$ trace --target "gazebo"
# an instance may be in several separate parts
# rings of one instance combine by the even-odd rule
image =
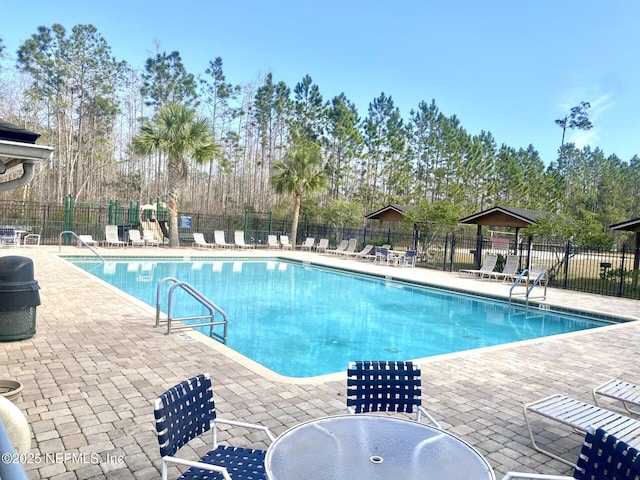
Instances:
[[[495,207],[482,211],[459,220],[459,223],[466,224],[476,224],[477,228],[478,246],[477,244],[475,262],[479,269],[482,247],[482,227],[487,226],[510,227],[515,229],[515,241],[516,249],[519,244],[519,232],[521,228],[525,228],[535,223],[537,219],[547,215],[547,212],[543,211],[520,208],[516,208],[500,206]]]
[[[11,180],[5,181],[0,181],[0,192],[8,191],[26,186],[33,179],[35,164],[40,161],[45,161],[49,159],[54,149],[52,147],[36,145],[35,142],[41,135],[0,119],[0,178],[6,174],[15,171],[22,165],[22,175]]]
[[[638,255],[640,248],[640,218],[636,218],[628,221],[618,223],[610,226],[610,230],[622,230],[626,231],[635,232],[635,245],[634,266],[634,270],[640,270],[640,255]]]
[[[384,221],[390,222],[398,222],[403,220],[408,207],[392,204],[390,204],[382,208],[366,215],[364,219],[371,220],[379,220],[381,225]]]

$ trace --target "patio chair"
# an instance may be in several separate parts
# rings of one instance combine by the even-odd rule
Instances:
[[[200,374],[173,387],[158,397],[154,404],[154,413],[162,463],[162,479],[166,480],[170,463],[190,467],[179,479],[264,479],[266,475],[264,469],[265,450],[261,450],[220,445],[217,442],[217,424],[224,424],[247,429],[255,429],[263,431],[272,442],[275,438],[267,427],[238,421],[228,420],[217,417],[210,376],[206,374]],[[186,460],[175,456],[182,447],[209,430],[212,430],[213,449],[207,453],[197,461]]]
[[[329,240],[325,238],[321,238],[315,248],[316,252],[319,253],[325,253],[329,245]]]
[[[520,261],[518,255],[508,255],[504,264],[502,272],[489,272],[480,276],[483,278],[485,278],[505,281],[509,279],[515,279],[518,275],[519,265]]]
[[[0,228],[0,246],[7,245],[19,246],[19,236],[16,231],[16,228],[12,226],[5,226]]]
[[[470,274],[481,278],[486,275],[492,272],[495,268],[497,263],[498,255],[496,254],[486,254],[485,260],[480,269],[463,269],[458,272],[461,274]]]
[[[608,433],[602,428],[596,429],[589,427],[587,431],[575,469],[572,477],[566,476],[535,474],[529,474],[517,472],[508,472],[502,480],[520,479],[575,480],[640,480],[640,454],[637,449],[630,446],[613,435]]]
[[[126,247],[128,242],[121,241],[118,235],[118,225],[105,225],[105,241],[102,243],[106,246]]]
[[[139,230],[135,229],[132,229],[128,231],[129,241],[131,242],[131,246],[133,247],[138,246],[144,247],[145,246],[145,242],[143,238],[142,238]]]
[[[195,232],[194,231],[193,236],[194,241],[192,245],[193,247],[202,248],[215,248],[215,244],[211,243],[209,243],[206,241],[203,233]]]
[[[234,233],[234,245],[239,248],[244,249],[255,248],[255,245],[246,244],[244,238],[244,231],[236,230]]]
[[[315,238],[313,237],[307,237],[305,240],[299,247],[302,250],[306,250],[311,251],[315,244]]]
[[[575,464],[540,446],[536,443],[530,420],[530,415],[535,414],[571,427],[573,431],[585,433],[589,427],[601,428],[633,447],[640,445],[640,420],[624,416],[620,413],[609,410],[558,394],[556,394],[524,405],[524,417],[532,444],[534,449],[569,465]]]
[[[326,249],[325,252],[328,253],[337,254],[344,251],[350,242],[344,238],[335,249]]]
[[[397,265],[401,267],[407,267],[411,268],[415,267],[417,256],[417,250],[408,250],[398,258]]]
[[[269,249],[273,248],[278,249],[280,248],[280,243],[279,243],[276,235],[268,235],[267,240],[267,248]]]
[[[155,246],[159,247],[160,245],[160,240],[158,240],[155,236],[153,231],[151,230],[143,230],[143,239],[145,243],[145,245]]]
[[[215,232],[214,230],[214,243],[216,247],[228,248],[232,248],[234,246],[233,245],[226,242],[225,237],[224,231],[220,230],[216,230]]]
[[[286,235],[280,235],[280,245],[283,250],[287,249],[292,250],[293,246],[289,239],[290,238]]]
[[[93,246],[97,246],[98,242],[92,238],[92,235],[80,235],[78,236],[77,247],[81,247],[85,245],[92,247]]]
[[[347,374],[347,412],[354,414],[376,412],[402,412],[415,415],[415,420],[420,421],[423,415],[435,426],[440,428],[439,424],[426,410],[421,404],[421,370],[410,361],[357,361],[349,363]]]
[[[640,415],[640,410],[631,408],[631,406],[640,407],[640,385],[616,378],[596,387],[592,391],[595,406],[598,405],[598,396],[604,396],[614,400],[620,401],[625,410],[630,413],[636,415]]]
[[[374,261],[380,265],[388,265],[396,260],[396,258],[390,251],[388,247],[383,246],[381,247],[376,247]]]

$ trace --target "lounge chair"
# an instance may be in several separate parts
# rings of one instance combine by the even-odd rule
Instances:
[[[541,447],[536,443],[530,420],[531,414],[536,414],[571,427],[573,431],[585,433],[589,427],[602,428],[633,447],[638,447],[640,443],[640,420],[625,416],[620,413],[609,410],[558,394],[529,403],[524,406],[524,417],[532,444],[534,449],[569,465],[575,464],[546,449]]]
[[[267,240],[267,248],[269,249],[276,248],[274,249],[279,249],[280,247],[280,243],[279,243],[276,235],[268,235]]]
[[[355,251],[357,246],[357,242],[358,242],[357,238],[352,238],[348,240],[348,242],[346,248],[342,251],[336,253],[337,255],[341,255],[348,256],[356,253]]]
[[[132,247],[139,246],[143,247],[146,245],[144,240],[141,236],[140,231],[136,229],[132,229],[128,231],[129,242],[130,241]]]
[[[160,240],[158,240],[155,236],[153,231],[151,230],[144,230],[143,233],[143,238],[146,246],[155,246],[159,247],[160,245]]]
[[[637,480],[640,476],[640,454],[637,449],[630,446],[602,428],[596,429],[589,427],[586,434],[581,451],[576,463],[576,467],[572,477],[566,476],[521,473],[517,472],[508,472],[502,480],[520,479],[561,480],[588,480],[592,479],[605,480]]]
[[[78,247],[82,247],[84,245],[91,247],[93,246],[97,246],[98,242],[92,238],[92,235],[79,235],[78,238],[77,245]]]
[[[313,237],[307,237],[306,240],[298,247],[302,250],[307,250],[311,251],[315,244],[315,238]]]
[[[326,249],[325,252],[328,253],[337,254],[342,252],[345,250],[349,243],[349,241],[345,239],[340,242],[338,246],[334,249]]]
[[[215,248],[215,244],[211,243],[209,243],[206,241],[203,233],[195,232],[194,234],[193,232],[193,237],[194,241],[192,245],[193,247],[202,248]]]
[[[545,263],[533,263],[528,270],[527,276],[522,279],[527,283],[533,283],[543,272],[545,275],[541,279],[540,284],[545,285],[548,279],[546,274],[547,267]]]
[[[325,253],[329,245],[329,240],[325,238],[322,238],[318,243],[315,248],[316,252],[319,253]]]
[[[244,249],[255,248],[255,245],[246,244],[244,238],[244,231],[235,230],[234,235],[234,245],[238,248]]]
[[[377,412],[402,412],[415,415],[415,420],[420,421],[423,415],[434,425],[440,429],[439,424],[427,411],[421,404],[421,370],[410,361],[357,361],[349,363],[347,374],[347,412],[354,414]]]
[[[233,245],[226,242],[225,237],[224,231],[220,230],[216,230],[215,232],[214,230],[214,243],[216,247],[228,248],[232,248],[234,246]]]
[[[167,472],[169,464],[176,464],[191,467],[180,478],[204,478],[217,479],[246,478],[265,479],[264,460],[266,452],[262,450],[221,445],[217,444],[217,424],[224,424],[245,429],[262,430],[271,441],[275,440],[274,436],[267,427],[233,420],[227,420],[217,417],[210,376],[206,374],[200,374],[173,387],[158,397],[154,403],[154,412],[156,428],[162,461],[162,479],[167,480]],[[213,449],[207,453],[197,461],[185,460],[174,455],[190,441],[213,429]]]
[[[118,234],[118,229],[117,225],[105,225],[105,241],[102,243],[106,246],[126,247],[128,242],[120,241]]]
[[[482,274],[482,278],[492,279],[505,281],[509,279],[514,279],[518,276],[518,272],[520,260],[518,255],[508,255],[506,259],[505,263],[501,272],[491,272]]]
[[[624,409],[628,412],[636,415],[640,415],[640,411],[636,409],[632,409],[631,406],[640,407],[640,385],[616,378],[596,387],[592,391],[592,393],[595,405],[598,405],[598,396],[603,396],[622,402]]]
[[[496,254],[486,254],[485,260],[480,269],[463,269],[458,272],[461,274],[470,274],[481,278],[485,275],[490,274],[494,270],[497,263],[498,255]]]
[[[289,239],[290,238],[286,235],[280,235],[280,245],[283,250],[287,249],[292,250],[293,246]]]
[[[368,244],[361,250],[357,252],[348,253],[344,252],[345,256],[356,259],[361,260],[366,260],[373,259],[375,255],[371,255],[370,252],[374,249],[374,245]]]

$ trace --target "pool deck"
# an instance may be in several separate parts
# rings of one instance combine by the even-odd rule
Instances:
[[[305,420],[345,412],[346,373],[299,381],[283,378],[258,367],[197,334],[167,334],[153,327],[154,310],[58,258],[58,247],[0,248],[0,256],[19,255],[33,258],[42,304],[37,310],[37,333],[30,339],[3,343],[0,355],[0,378],[18,379],[25,385],[22,395],[15,403],[24,412],[32,430],[32,462],[25,466],[31,479],[160,479],[158,446],[153,422],[153,400],[168,387],[201,372],[211,372],[219,416],[268,425],[276,435]],[[522,413],[522,404],[558,392],[591,403],[591,388],[615,376],[640,382],[636,361],[640,363],[640,323],[633,322],[587,331],[421,360],[424,405],[445,428],[470,443],[487,458],[499,480],[507,470],[569,475],[570,467],[532,449]],[[416,268],[404,269],[297,251],[172,249],[166,248],[97,249],[103,256],[232,256],[251,257],[278,256],[495,296],[508,297],[509,284],[461,277],[457,274]],[[546,304],[640,320],[640,302],[548,288]],[[569,458],[577,458],[582,437],[554,424],[539,421],[534,430],[551,444],[551,448]],[[231,435],[233,444],[266,448],[261,435],[234,430],[220,435],[223,442]],[[89,250],[63,246],[61,255],[88,255]],[[194,443],[195,450],[182,449],[187,456],[203,453],[204,443]]]

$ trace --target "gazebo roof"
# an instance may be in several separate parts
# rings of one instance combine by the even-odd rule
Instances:
[[[460,223],[482,225],[510,227],[526,227],[535,223],[538,218],[545,216],[548,212],[521,208],[517,208],[498,206],[492,208],[466,217],[459,220]]]
[[[627,231],[640,232],[640,218],[636,218],[628,221],[618,223],[610,226],[611,230],[623,230]]]
[[[364,219],[371,220],[390,221],[401,221],[404,217],[405,213],[409,207],[405,206],[390,204],[382,208],[366,215]]]

